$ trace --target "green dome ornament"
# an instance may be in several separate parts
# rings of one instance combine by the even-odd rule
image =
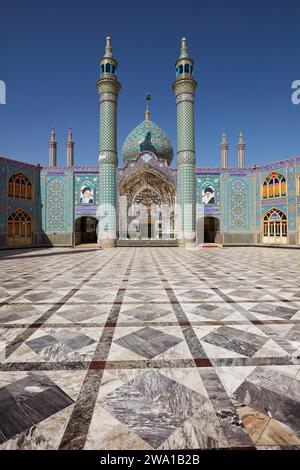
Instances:
[[[150,120],[149,105],[151,99],[150,94],[146,94],[146,105],[145,120],[141,122],[138,126],[133,129],[127,137],[122,148],[122,157],[124,162],[126,163],[137,158],[141,154],[145,152],[151,152],[159,159],[166,160],[170,166],[173,156],[173,148],[171,143],[165,132],[152,121]]]

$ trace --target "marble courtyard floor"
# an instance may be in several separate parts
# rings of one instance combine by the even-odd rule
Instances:
[[[0,253],[0,449],[121,449],[268,448],[300,448],[300,250],[241,247],[184,251],[178,248],[120,248],[109,250],[38,249],[34,250],[7,250]]]

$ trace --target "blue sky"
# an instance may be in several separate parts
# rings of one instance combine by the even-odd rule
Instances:
[[[119,98],[118,136],[119,158],[121,162],[121,147],[128,133],[144,118],[145,94],[151,92],[151,118],[168,133],[176,152],[176,118],[175,101],[171,87],[175,77],[174,64],[179,54],[181,36],[187,37],[190,56],[195,60],[195,77],[198,82],[195,111],[197,164],[201,166],[218,165],[220,135],[223,128],[227,130],[229,145],[229,161],[232,166],[236,163],[236,145],[238,130],[243,129],[246,142],[246,160],[248,164],[279,160],[300,154],[300,107],[291,103],[291,83],[300,77],[300,30],[299,26],[300,4],[299,0],[181,0],[154,0],[147,2],[132,0],[96,1],[92,0],[28,1],[0,0],[0,79],[7,83],[7,105],[0,105],[0,155],[27,162],[47,164],[49,132],[52,125],[56,129],[58,144],[58,164],[65,164],[67,129],[72,126],[75,143],[75,162],[79,165],[96,165],[98,153],[98,98],[95,84],[99,73],[98,61],[104,50],[105,36],[111,35],[114,54],[119,63],[119,77],[122,87]]]

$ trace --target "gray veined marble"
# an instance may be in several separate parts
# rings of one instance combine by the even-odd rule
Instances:
[[[150,327],[145,327],[135,332],[122,337],[113,342],[150,360],[151,359],[166,351],[177,344],[183,341],[183,339],[178,338],[173,335],[171,335]]]
[[[258,304],[250,309],[251,312],[258,313],[266,315],[273,316],[280,318],[286,319],[290,319],[298,310],[294,308],[285,306],[281,306],[274,304],[266,303],[262,303],[264,304]]]
[[[188,290],[183,292],[177,295],[185,299],[196,300],[205,300],[213,296],[214,293],[196,289],[190,289]]]
[[[205,397],[178,383],[168,378],[157,371],[152,370],[139,375],[134,379],[128,383],[108,394],[101,400],[101,404],[115,417],[134,431],[155,449],[162,445],[171,435],[205,403],[206,399]]]
[[[127,309],[124,312],[125,316],[132,317],[138,320],[145,321],[152,321],[165,316],[166,315],[170,314],[170,310],[167,309],[160,305],[146,304],[146,303],[136,307]]]
[[[268,337],[263,337],[250,333],[225,326],[220,327],[202,338],[202,341],[206,342],[225,349],[242,354],[246,356],[251,357],[258,351],[261,349],[264,344],[268,341]]]
[[[286,335],[285,338],[291,341],[298,342],[300,343],[300,325],[298,324],[294,326],[293,326]]]
[[[62,360],[75,357],[79,362],[82,358],[76,353],[87,346],[94,344],[95,340],[86,335],[83,334],[76,331],[63,330],[54,333],[45,335],[25,342],[28,347],[41,356],[45,361]]]

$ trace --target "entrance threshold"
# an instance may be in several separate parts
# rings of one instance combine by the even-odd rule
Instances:
[[[198,245],[198,248],[220,248],[222,245],[215,243],[203,243]]]
[[[99,249],[103,249],[96,243],[81,243],[72,247],[75,249],[92,249],[90,250]]]
[[[177,247],[178,243],[176,239],[172,240],[172,239],[168,240],[142,239],[119,239],[121,240],[117,240],[117,246],[122,247],[127,247],[131,246],[132,247]]]

